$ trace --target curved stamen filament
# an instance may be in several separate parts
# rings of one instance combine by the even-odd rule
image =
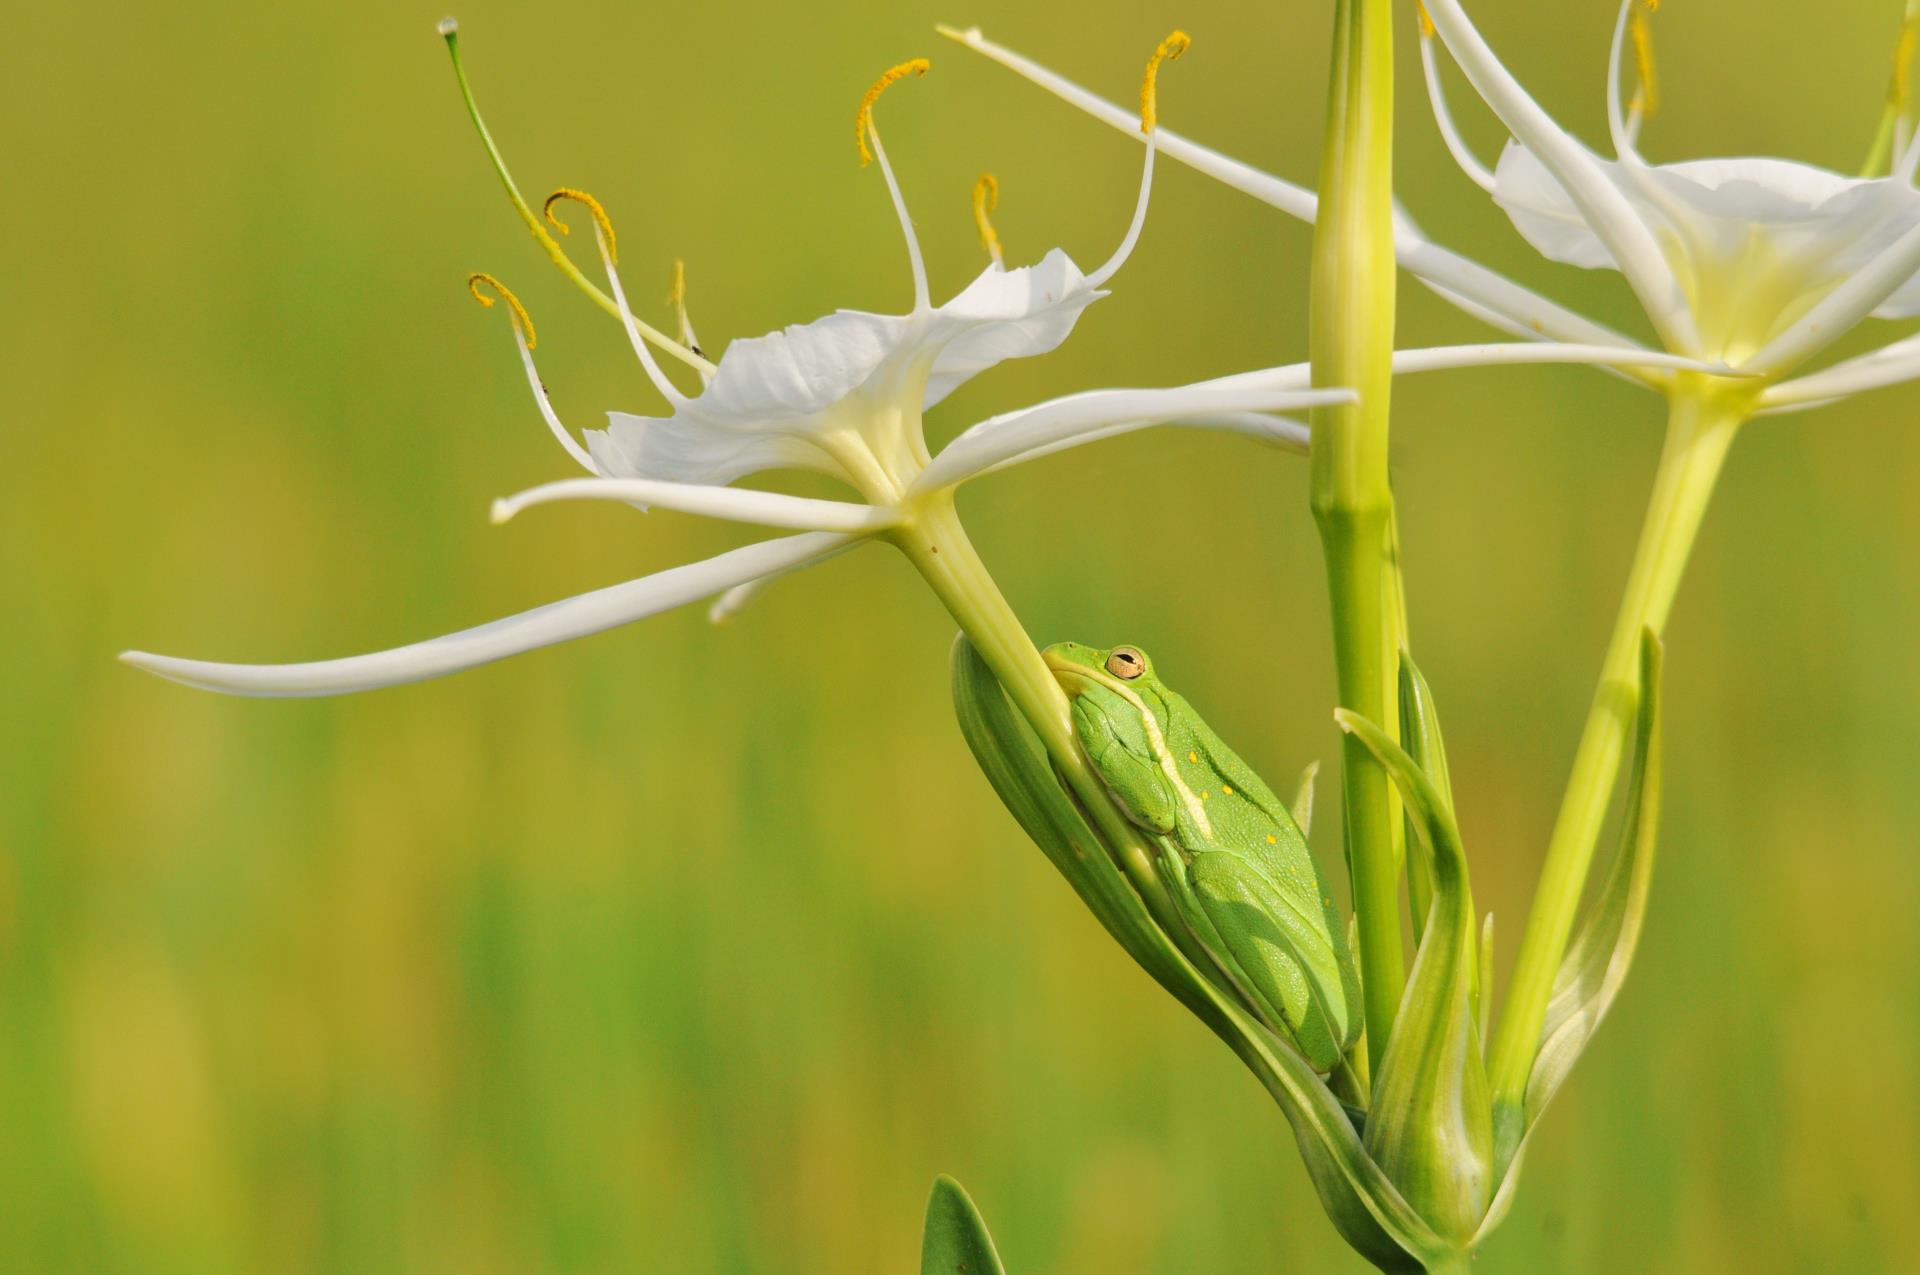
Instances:
[[[916,58],[890,68],[880,76],[862,97],[856,115],[856,132],[860,161],[863,167],[877,157],[906,242],[915,291],[915,312],[921,312],[931,307],[923,257],[899,187],[874,122],[873,110],[879,96],[891,85],[908,76],[923,76],[930,68],[930,59]]]
[[[682,344],[695,353],[705,357],[692,324],[686,302],[686,289],[684,260],[675,259],[672,280],[668,301],[677,314],[679,338]],[[711,385],[712,374],[702,371],[700,375],[703,385]]]
[[[1161,62],[1176,59],[1191,46],[1191,38],[1177,29],[1159,43],[1148,61],[1141,92],[1141,126],[1146,138],[1140,188],[1133,216],[1119,246],[1106,262],[1087,276],[1087,286],[1098,288],[1113,276],[1124,264],[1137,244],[1149,206],[1158,140],[1157,113],[1157,76]]]
[[[591,456],[566,428],[553,409],[537,371],[531,351],[535,343],[533,324],[526,309],[513,292],[492,275],[476,271],[468,277],[468,290],[484,307],[493,308],[496,299],[480,291],[483,285],[492,289],[507,306],[511,327],[529,384],[541,415],[554,436],[568,453],[590,473],[598,475],[599,471]]]
[[[529,231],[556,266],[593,301],[609,314],[618,318],[618,309],[614,301],[590,281],[569,258],[557,240],[550,234],[524,198],[506,165],[504,158],[482,116],[465,72],[459,49],[457,23],[451,18],[442,20],[438,29],[449,49],[456,79],[470,118],[476,129],[491,164],[509,199]],[[697,369],[709,372],[713,370],[710,363],[664,335],[642,324],[643,333],[667,352]]]
[[[1449,107],[1437,59],[1435,31],[1423,4],[1419,7],[1420,23],[1420,56],[1431,109],[1443,141],[1458,166],[1469,179],[1489,193],[1495,190],[1495,177],[1472,152],[1459,132]]]
[[[1004,267],[1004,255],[1000,239],[990,220],[990,214],[997,206],[999,195],[999,186],[996,178],[990,173],[982,173],[974,185],[971,198],[974,221],[980,239],[995,265]]]
[[[643,336],[643,326],[632,313],[619,278],[614,251],[615,238],[611,219],[597,199],[586,192],[572,188],[560,188],[548,196],[543,207],[548,220],[565,231],[565,226],[553,213],[553,205],[561,200],[580,203],[592,215],[596,242],[617,312],[634,351],[649,379],[676,411],[687,403],[688,399],[664,374]]]

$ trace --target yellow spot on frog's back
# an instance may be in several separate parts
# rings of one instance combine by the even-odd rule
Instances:
[[[1201,801],[1205,802],[1210,796],[1210,790],[1202,790],[1199,794]]]
[[[1223,795],[1233,795],[1233,789],[1228,785],[1223,785],[1222,790]]]
[[[1271,833],[1266,836],[1266,842],[1271,845],[1277,844],[1277,837]]]
[[[1189,762],[1193,764],[1198,764],[1199,762],[1197,751],[1190,750],[1188,757]]]

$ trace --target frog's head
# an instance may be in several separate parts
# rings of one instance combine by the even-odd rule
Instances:
[[[1042,658],[1069,697],[1076,698],[1100,687],[1131,700],[1148,691],[1157,700],[1160,685],[1147,654],[1137,647],[1126,645],[1103,649],[1072,642],[1063,642],[1048,647],[1042,653]]]

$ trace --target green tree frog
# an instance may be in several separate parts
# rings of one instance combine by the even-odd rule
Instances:
[[[1159,681],[1146,654],[1132,645],[1101,650],[1072,642],[1048,647],[1042,655],[1070,700],[1075,735],[1116,803],[1131,820],[1156,838],[1162,850],[1159,868],[1190,928],[1215,957],[1232,990],[1323,1073],[1336,1066],[1361,1029],[1358,976],[1331,892],[1321,877],[1299,824],[1268,786],[1200,718],[1186,700]]]

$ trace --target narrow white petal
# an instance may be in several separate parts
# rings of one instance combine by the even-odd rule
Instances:
[[[1422,33],[1419,41],[1421,61],[1431,109],[1444,143],[1465,175],[1489,194],[1494,191],[1494,176],[1473,153],[1458,130],[1447,102],[1434,48],[1435,38]]]
[[[1892,343],[1868,354],[1844,361],[1806,376],[1776,384],[1764,392],[1760,400],[1761,411],[1768,414],[1791,410],[1802,410],[1854,394],[1886,387],[1920,378],[1920,335],[1914,335]]]
[[[1156,128],[1156,145],[1165,154],[1301,220],[1312,222],[1318,199],[1312,191],[1250,167],[1166,129]],[[962,31],[948,27],[938,27],[939,32],[1002,65],[1085,112],[1144,142],[1139,109],[1118,106],[1011,50],[985,38],[977,27]]]
[[[1763,375],[1776,375],[1799,363],[1851,330],[1920,271],[1920,226],[1913,227],[1814,305],[1807,313],[1742,364],[1744,370]]]
[[[493,503],[492,521],[502,524],[530,506],[570,500],[600,500],[666,508],[697,515],[787,529],[842,532],[873,532],[897,523],[899,515],[891,509],[852,502],[809,498],[731,487],[655,480],[618,478],[614,479],[571,479],[547,483]]]
[[[1309,368],[1302,364],[1172,388],[1095,391],[1072,395],[982,421],[956,437],[915,481],[913,491],[922,492],[958,485],[1015,457],[1048,454],[1060,445],[1083,436],[1108,437],[1128,429],[1219,414],[1299,409],[1353,401],[1350,389],[1308,389]]]
[[[731,588],[717,597],[709,609],[707,617],[710,623],[717,625],[725,624],[750,605],[775,582],[799,571],[815,567],[865,543],[865,538],[849,540],[840,546],[814,557]]]
[[[1451,53],[1478,93],[1522,145],[1532,152],[1562,186],[1609,250],[1669,346],[1691,349],[1698,346],[1695,324],[1654,236],[1593,154],[1558,126],[1507,71],[1454,0],[1429,0],[1426,10]]]
[[[1268,413],[1245,411],[1199,413],[1179,419],[1147,419],[1127,421],[1082,433],[1016,454],[968,477],[966,481],[1011,468],[1074,448],[1155,427],[1180,427],[1206,429],[1236,434],[1300,456],[1310,454],[1311,430],[1305,423]]]
[[[1233,433],[1288,451],[1304,455],[1310,450],[1311,428],[1304,422],[1264,412],[1218,412],[1199,414],[1170,422],[1175,427],[1201,428]]]
[[[122,653],[122,661],[181,684],[232,694],[265,697],[307,697],[340,694],[418,681],[481,665],[537,648],[591,634],[644,618],[769,574],[787,570],[844,547],[850,538],[839,534],[809,533],[746,546],[711,558],[582,595],[456,633],[382,652],[328,661],[275,665],[226,664],[179,659],[135,651]]]
[[[1719,363],[1659,351],[1622,349],[1615,346],[1552,342],[1529,342],[1456,345],[1396,351],[1393,357],[1394,374],[1414,374],[1426,372],[1503,365],[1575,364],[1608,367],[1677,369],[1719,375],[1738,375],[1738,371]]]
[[[1459,296],[1501,317],[1500,327],[1536,332],[1551,339],[1632,346],[1634,342],[1424,238],[1413,221],[1397,211],[1395,225],[1396,251],[1400,265],[1450,301]],[[1156,147],[1163,154],[1300,220],[1312,223],[1318,210],[1315,192],[1254,168],[1161,127],[1156,129]],[[1004,66],[1093,117],[1142,142],[1138,111],[1114,104],[981,35],[977,28],[964,31],[941,28],[942,33]]]

